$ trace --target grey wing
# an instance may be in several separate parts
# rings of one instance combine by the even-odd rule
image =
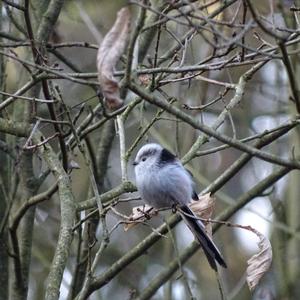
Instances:
[[[192,183],[193,191],[192,190],[192,195],[191,195],[193,200],[198,201],[196,200],[200,200],[199,199],[198,195],[194,187],[195,185],[194,181],[194,177],[190,170],[185,169],[186,171],[189,175],[191,179]]]
[[[192,187],[193,183],[190,176],[182,166],[179,162],[178,164],[167,165],[161,170],[160,175],[160,182],[163,187],[163,191],[167,191],[168,196],[172,199],[173,204],[185,205],[190,201],[193,194],[193,189]]]

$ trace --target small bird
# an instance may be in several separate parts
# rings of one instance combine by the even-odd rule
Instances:
[[[202,247],[210,265],[217,272],[217,263],[226,268],[227,266],[220,252],[210,237],[206,233],[204,224],[197,218],[187,205],[191,198],[198,201],[198,197],[193,188],[194,183],[190,174],[183,166],[177,157],[159,144],[151,143],[143,146],[138,152],[134,162],[137,188],[143,200],[149,205],[157,209],[171,207],[169,208],[179,207],[179,211],[183,219],[195,236]]]

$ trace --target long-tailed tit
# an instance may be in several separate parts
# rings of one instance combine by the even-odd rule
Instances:
[[[143,200],[149,205],[155,208],[162,208],[179,206],[179,211],[183,219],[195,236],[202,247],[210,265],[215,270],[217,270],[216,261],[223,267],[227,267],[225,262],[220,252],[210,237],[206,233],[204,224],[197,218],[187,205],[191,198],[198,199],[197,195],[193,189],[193,181],[190,174],[185,169],[179,160],[170,152],[158,144],[151,143],[143,146],[138,152],[134,162],[137,188]]]

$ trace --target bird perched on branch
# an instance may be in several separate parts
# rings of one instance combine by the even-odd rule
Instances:
[[[204,224],[198,219],[188,206],[191,198],[198,200],[198,197],[193,188],[194,183],[190,174],[183,166],[176,156],[158,144],[152,143],[143,146],[138,152],[134,162],[137,188],[143,200],[149,205],[155,208],[177,207],[183,219],[195,236],[197,240],[201,245],[211,267],[216,271],[217,269],[217,263],[226,268],[226,264],[220,252],[210,237],[206,233]]]

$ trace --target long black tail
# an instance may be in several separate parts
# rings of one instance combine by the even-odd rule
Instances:
[[[204,224],[199,220],[197,218],[187,205],[180,207],[181,211],[181,215],[185,222],[193,233],[200,244],[201,245],[210,265],[216,272],[217,270],[216,260],[223,267],[228,268],[220,252],[210,237],[206,233]]]

